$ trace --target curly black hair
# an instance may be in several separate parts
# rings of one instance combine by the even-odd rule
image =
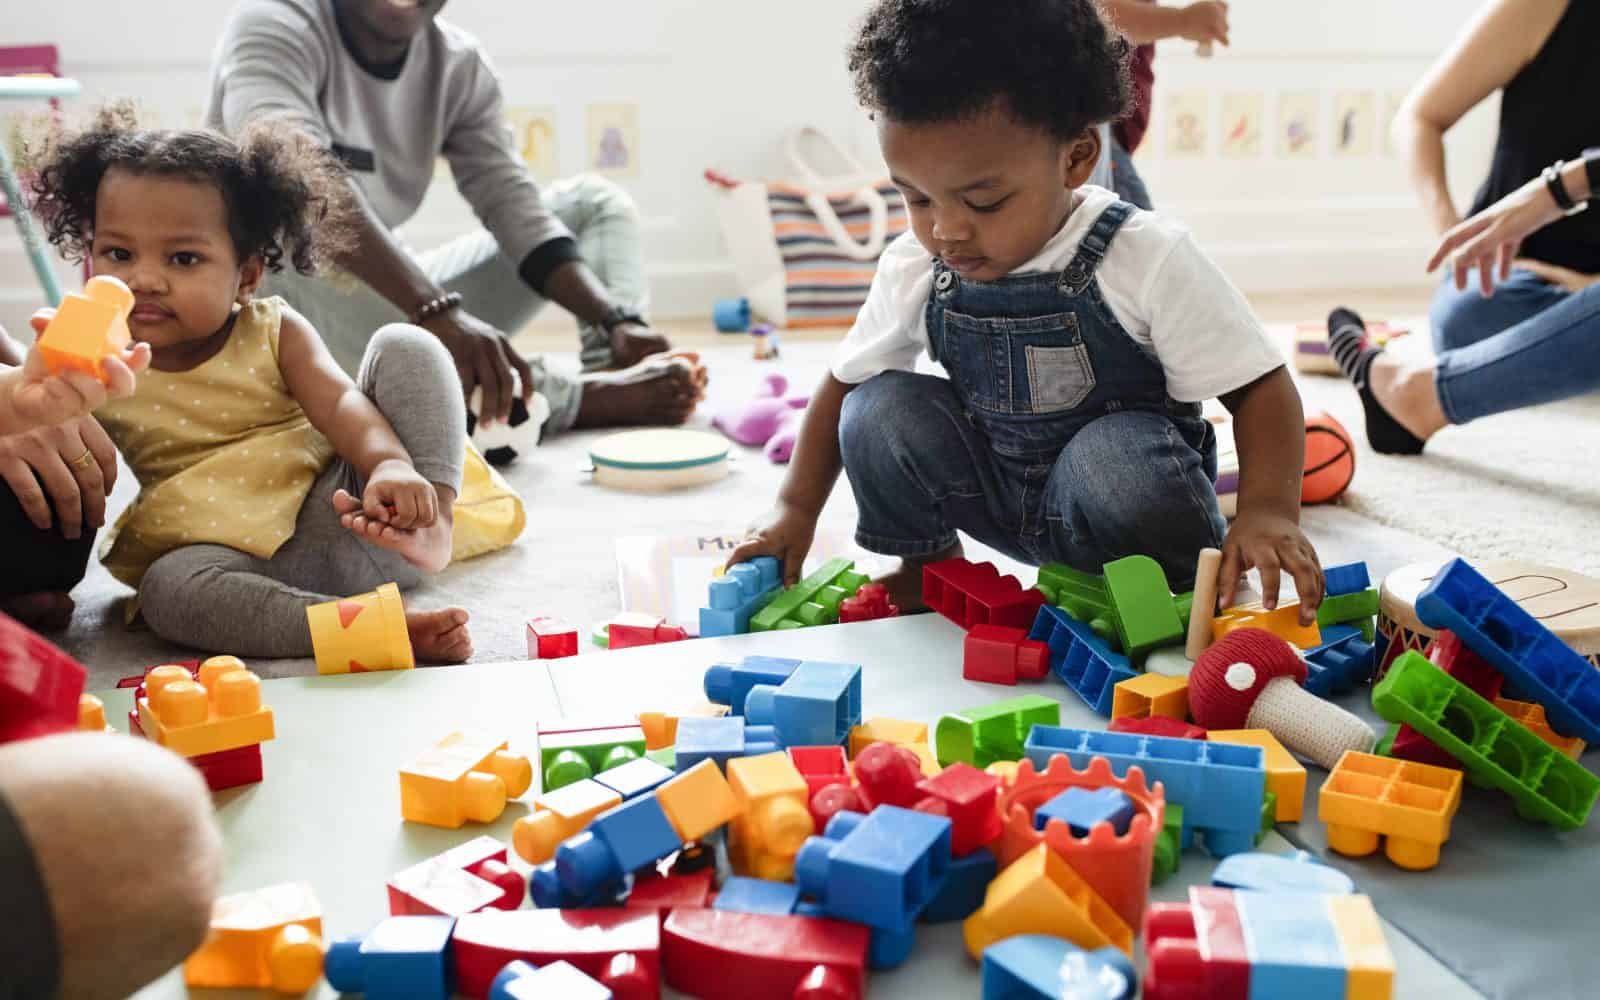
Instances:
[[[125,170],[135,174],[171,176],[216,184],[227,208],[229,232],[240,262],[259,254],[268,269],[278,273],[286,264],[303,274],[312,273],[352,247],[351,198],[344,170],[329,153],[285,121],[261,120],[246,128],[237,140],[209,130],[141,131],[132,105],[124,102],[102,108],[82,131],[55,134],[24,154],[28,167],[38,174],[33,182],[34,206],[50,241],[68,260],[81,261],[90,252],[98,187],[109,169]]]
[[[999,100],[1017,121],[1064,141],[1076,138],[1092,125],[1122,117],[1130,106],[1129,44],[1104,21],[1095,0],[879,0],[865,17],[847,56],[860,103],[896,122],[921,123],[953,121],[984,112]]]

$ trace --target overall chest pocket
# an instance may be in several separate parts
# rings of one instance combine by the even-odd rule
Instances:
[[[1008,317],[980,318],[949,310],[945,315],[945,366],[976,407],[1007,415],[1053,415],[1081,406],[1096,385],[1096,377],[1076,313],[1066,312],[1027,318]]]

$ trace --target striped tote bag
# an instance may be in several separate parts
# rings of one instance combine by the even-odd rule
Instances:
[[[794,131],[785,141],[785,154],[795,178],[780,182],[736,181],[712,170],[705,173],[717,196],[719,218],[742,290],[757,315],[780,328],[849,327],[866,298],[879,257],[888,243],[906,231],[908,223],[903,197],[881,174],[873,175],[827,135],[813,128]],[[816,169],[802,150],[806,141],[821,142],[847,170],[826,174]]]

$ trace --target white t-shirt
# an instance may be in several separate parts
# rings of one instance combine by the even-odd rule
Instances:
[[[1280,351],[1272,344],[1241,294],[1200,250],[1183,224],[1159,215],[1137,210],[1119,229],[1096,272],[1104,300],[1127,334],[1162,365],[1170,397],[1183,402],[1203,401],[1236,390],[1286,363]],[[933,258],[909,231],[884,250],[867,301],[833,359],[832,372],[839,381],[856,385],[886,370],[912,370],[929,343],[924,314],[933,283]],[[1060,272],[1069,264],[1081,243],[1103,211],[1117,200],[1112,191],[1086,186],[1075,192],[1076,205],[1063,227],[1033,259],[1013,273]]]

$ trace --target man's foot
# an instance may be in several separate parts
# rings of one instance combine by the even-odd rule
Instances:
[[[24,625],[37,631],[63,631],[69,626],[75,605],[70,596],[63,592],[37,592],[0,598],[0,610],[9,615]]]
[[[370,543],[396,552],[417,568],[430,573],[440,571],[449,565],[452,551],[452,504],[441,502],[439,515],[431,526],[414,529],[402,529],[366,515],[360,500],[342,489],[333,494],[332,503],[344,527]]]
[[[1433,386],[1431,370],[1408,371],[1404,365],[1367,341],[1365,326],[1359,315],[1347,308],[1335,308],[1327,320],[1330,352],[1341,370],[1356,388],[1363,404],[1368,439],[1374,450],[1384,454],[1414,455],[1421,453],[1427,439],[1445,424]]]
[[[928,611],[928,606],[923,598],[923,568],[930,563],[961,557],[963,553],[962,546],[958,543],[949,549],[926,557],[902,558],[899,567],[893,571],[878,577],[874,582],[881,584],[888,590],[890,602],[900,608],[902,615]]]
[[[410,610],[406,612],[407,626],[415,657],[421,661],[450,664],[466,662],[473,652],[472,642],[467,627],[469,614],[459,607],[428,611]]]
[[[681,351],[653,356],[622,371],[584,376],[575,428],[648,425],[676,425],[684,423],[704,397],[708,376],[696,353]]]

